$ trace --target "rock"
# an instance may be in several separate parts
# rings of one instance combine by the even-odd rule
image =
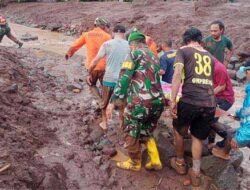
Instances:
[[[46,172],[45,177],[43,181],[42,185],[44,189],[56,189],[65,190],[67,189],[65,184],[66,183],[61,180],[59,179],[58,178],[55,174],[50,172]]]
[[[237,180],[237,174],[236,170],[240,167],[240,165],[243,160],[243,153],[240,151],[236,151],[232,150],[230,154],[231,158],[229,161],[226,161],[216,157],[212,156],[207,156],[202,158],[201,169],[204,174],[212,178],[211,186],[212,184],[219,188],[224,189],[233,190],[238,188],[239,184]]]
[[[245,79],[246,75],[243,73],[239,71],[236,72],[236,77],[237,81],[243,81]]]
[[[10,93],[16,93],[18,90],[18,85],[16,84],[12,84],[11,86],[6,89],[8,90],[5,90],[5,92]]]
[[[102,156],[97,156],[93,158],[93,161],[99,166],[101,164],[102,160]]]
[[[227,65],[227,69],[232,70],[234,69],[234,65],[230,63]]]
[[[103,136],[103,131],[100,130],[102,129],[94,129],[90,134],[90,138],[91,138],[93,142],[97,142],[100,138],[101,137]]]
[[[237,175],[236,171],[232,165],[228,165],[223,171],[218,178],[215,178],[215,183],[218,185],[216,186],[222,189],[233,190],[239,189],[239,184]]]
[[[236,63],[234,68],[236,71],[240,69],[239,68],[243,65],[240,63]]]
[[[74,84],[67,85],[66,89],[67,87],[67,90],[72,91],[76,89],[82,90],[83,88],[83,86],[82,85],[78,83],[74,83]]]
[[[230,59],[230,64],[235,64],[239,62],[239,61],[238,57],[234,56],[233,55]]]
[[[33,35],[29,33],[25,33],[27,34],[22,35],[20,39],[23,41],[31,41],[38,40],[38,36]]]
[[[235,80],[231,79],[231,82],[233,86],[240,86],[240,83]]]
[[[102,151],[103,154],[108,156],[111,157],[115,156],[117,153],[116,149],[114,148],[108,148],[104,147],[104,149]]]
[[[98,144],[98,145],[103,146],[108,145],[112,145],[112,142],[109,140],[105,138],[101,140]]]
[[[228,74],[230,78],[235,80],[236,78],[236,71],[234,70],[227,69]]]
[[[110,162],[108,161],[109,162],[105,162],[102,166],[101,164],[100,170],[107,172],[108,172],[108,171],[110,168]]]
[[[173,144],[173,140],[172,138],[168,138],[162,135],[162,133],[159,133],[156,137],[157,144],[160,156],[160,158],[163,164],[169,166],[170,168],[169,162],[170,158],[175,156],[175,148]]]
[[[64,156],[64,158],[68,161],[72,160],[73,158],[74,160],[75,154],[74,152],[68,152],[70,153],[66,153]]]
[[[250,52],[244,52],[242,51],[237,54],[240,58],[240,59],[244,60],[245,59],[250,58]]]
[[[58,23],[51,23],[53,24],[49,24],[47,27],[48,30],[53,31],[58,31],[62,26],[62,24]]]

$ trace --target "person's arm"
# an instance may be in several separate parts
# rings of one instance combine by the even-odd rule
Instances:
[[[228,74],[226,68],[224,68],[223,64],[219,62],[219,61],[215,59],[214,61],[215,65],[214,78],[214,83],[216,86],[214,88],[214,93],[215,95],[225,90],[226,88],[226,84],[228,77],[229,79]]]
[[[218,85],[218,86],[214,88],[214,93],[215,95],[225,90],[226,86],[226,84],[222,84],[224,85]]]
[[[140,54],[139,56],[138,51],[134,51],[130,53],[130,58],[123,62],[122,67],[120,72],[120,76],[111,98],[111,101],[112,103],[119,99],[120,100],[124,102],[127,96],[127,91],[129,87],[131,79],[135,71],[138,66],[138,59],[140,58]]]
[[[234,52],[233,47],[233,46],[232,42],[228,39],[227,43],[227,47],[228,51],[226,53],[224,60],[224,65],[228,65],[228,63],[229,63],[232,56]]]
[[[80,38],[77,39],[70,48],[67,52],[65,56],[65,58],[66,60],[74,55],[74,53],[78,50],[84,45],[86,44],[86,37],[87,33],[83,33]]]
[[[95,68],[99,61],[106,56],[106,46],[105,44],[107,43],[104,43],[99,50],[97,55],[96,56],[92,61],[88,70],[89,70],[89,73],[91,73]]]
[[[174,69],[174,73],[172,81],[172,85],[171,100],[170,107],[172,116],[175,118],[177,117],[177,113],[176,102],[177,95],[179,91],[179,89],[181,85],[182,77],[182,73],[184,66],[184,59],[183,54],[181,49],[179,50],[178,51],[175,60]]]
[[[160,58],[160,75],[164,75],[166,73],[167,67],[167,63],[166,59],[164,55],[163,54]]]
[[[12,33],[9,27],[8,27],[6,36],[11,40],[20,46],[18,47],[21,48],[23,44],[23,43],[18,40]]]

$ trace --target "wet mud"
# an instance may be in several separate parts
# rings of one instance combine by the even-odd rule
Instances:
[[[90,92],[85,80],[87,74],[83,65],[85,52],[84,48],[70,60],[66,62],[63,56],[75,37],[68,36],[35,28],[35,27],[59,31],[71,35],[77,35],[93,26],[92,21],[101,14],[115,23],[123,23],[128,26],[137,26],[158,40],[169,36],[176,40],[176,44],[185,27],[192,25],[198,25],[207,34],[209,23],[216,17],[224,20],[227,27],[227,33],[233,40],[238,51],[249,51],[249,24],[248,19],[250,3],[244,0],[229,4],[222,4],[215,7],[200,8],[195,12],[193,3],[187,2],[172,2],[166,3],[160,2],[147,5],[142,9],[141,5],[134,5],[127,3],[53,3],[10,4],[0,11],[5,14],[13,21],[33,27],[27,27],[11,23],[14,33],[19,37],[28,33],[38,36],[38,40],[25,42],[23,49],[17,49],[6,37],[0,47],[0,190],[21,189],[61,190],[65,189],[74,190],[121,189],[125,190],[156,189],[166,190],[171,189],[192,189],[181,184],[186,176],[178,176],[169,166],[169,156],[174,156],[174,151],[169,149],[167,158],[162,158],[165,167],[162,171],[152,172],[144,170],[137,172],[124,171],[116,168],[113,161],[126,159],[121,140],[122,134],[119,128],[118,115],[114,113],[114,119],[109,123],[110,128],[106,134],[98,127],[100,120],[100,111],[96,102]],[[243,172],[240,172],[242,183],[241,189],[249,188],[250,174],[247,170],[249,163],[249,152],[244,149],[246,157],[243,163]],[[170,126],[171,120],[165,118],[164,114],[156,134],[171,135],[166,126]],[[235,109],[241,105],[243,98],[243,86],[236,88],[237,101]],[[111,6],[115,8],[113,12],[104,11]],[[73,92],[75,88],[80,89],[78,94]],[[111,159],[117,149],[119,154]],[[145,164],[146,152],[144,152],[143,164]],[[229,119],[224,119],[224,123],[230,123]],[[3,171],[1,169],[10,164],[8,168]],[[239,125],[236,123],[229,124],[235,127]],[[178,24],[172,24],[177,18]],[[162,148],[168,145],[160,144]],[[242,22],[238,23],[239,16]],[[229,111],[234,113],[234,109]]]

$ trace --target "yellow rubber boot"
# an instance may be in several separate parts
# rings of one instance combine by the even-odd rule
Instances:
[[[127,161],[121,162],[117,162],[116,165],[117,167],[122,169],[136,171],[140,171],[141,167],[141,162],[140,160],[136,161],[129,159]]]
[[[162,164],[160,160],[158,151],[155,140],[153,139],[155,138],[150,138],[147,142],[147,147],[149,158],[150,158],[148,162],[146,163],[145,168],[149,170],[161,170],[162,168]]]

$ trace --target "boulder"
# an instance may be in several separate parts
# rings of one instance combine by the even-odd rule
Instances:
[[[27,34],[22,35],[20,39],[23,41],[31,41],[38,40],[38,36],[33,35],[29,33],[25,33]]]
[[[215,186],[220,189],[222,189],[233,190],[238,189],[239,185],[237,174],[237,170],[240,166],[240,165],[243,160],[243,153],[240,151],[236,151],[232,150],[230,154],[231,158],[229,161],[226,161],[216,157],[212,156],[206,156],[202,158],[201,169],[204,174],[212,179],[210,186]]]

